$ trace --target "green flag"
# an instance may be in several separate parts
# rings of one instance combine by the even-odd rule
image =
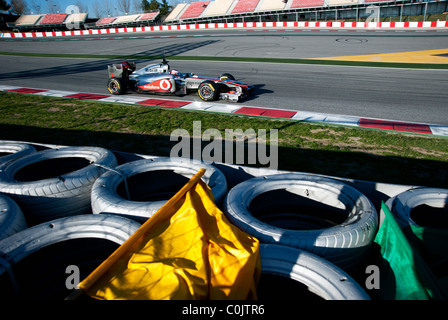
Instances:
[[[423,234],[420,228],[420,233],[414,234],[413,228],[408,227],[403,230],[401,229],[387,206],[382,202],[382,210],[385,215],[384,221],[379,230],[374,241],[381,247],[381,254],[384,263],[380,266],[381,272],[381,291],[386,294],[379,294],[383,298],[399,300],[417,300],[440,299],[447,299],[443,287],[439,287],[441,282],[433,273],[421,256],[418,249],[413,244],[415,241],[410,242],[406,235],[416,237]],[[427,230],[431,231],[431,227]]]

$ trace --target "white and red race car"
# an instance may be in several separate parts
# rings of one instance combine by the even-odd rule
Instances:
[[[125,61],[108,65],[109,76],[108,87],[109,92],[116,95],[123,94],[128,90],[132,90],[141,93],[165,94],[184,95],[193,91],[197,91],[200,98],[205,101],[224,100],[229,100],[234,102],[238,102],[245,98],[253,89],[253,87],[245,83],[236,80],[231,74],[225,73],[221,74],[219,78],[204,77],[196,75],[192,73],[182,73],[176,70],[171,69],[165,58],[161,64],[151,64],[136,71],[136,63]]]

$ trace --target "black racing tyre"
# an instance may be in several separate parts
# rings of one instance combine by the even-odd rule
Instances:
[[[256,237],[263,243],[271,243],[294,247],[305,250],[325,258],[345,270],[354,268],[366,258],[378,228],[377,213],[369,199],[356,189],[336,180],[311,174],[293,173],[287,173],[253,178],[240,183],[230,190],[224,202],[224,211],[231,222],[244,231]]]
[[[36,152],[36,150],[32,145],[24,143],[8,141],[0,141],[0,165],[12,160],[16,159],[31,153]]]
[[[0,169],[0,192],[13,198],[21,208],[29,225],[32,225],[64,216],[91,213],[90,196],[92,186],[96,179],[105,171],[104,167],[112,168],[117,165],[117,161],[113,153],[103,148],[95,147],[65,147],[58,149],[50,149],[33,153],[2,165]]]
[[[217,204],[222,202],[227,192],[227,184],[224,174],[215,167],[201,161],[182,158],[156,158],[154,159],[146,159],[129,162],[119,166],[115,170],[104,173],[94,184],[92,190],[92,210],[94,214],[108,213],[122,215],[143,222],[152,216],[170,198],[187,183],[190,178],[198,172],[201,167],[207,169],[202,179],[211,189]]]
[[[410,189],[399,194],[391,198],[385,203],[395,217],[400,227],[406,227],[412,225],[417,225],[425,227],[448,228],[448,189],[424,187],[419,187],[421,188]],[[384,218],[384,214],[381,209],[380,216],[380,226]]]
[[[110,93],[114,95],[120,95],[125,93],[126,89],[125,85],[126,85],[124,80],[119,78],[113,78],[115,77],[108,79],[108,83],[107,87]]]
[[[222,80],[235,80],[234,76],[228,73],[224,73],[220,75],[219,79]]]
[[[8,237],[28,227],[24,216],[19,206],[10,198],[4,195],[0,195],[0,240]]]
[[[0,299],[22,299],[43,300],[52,299],[63,300],[73,291],[66,286],[75,284],[69,277],[75,275],[72,269],[68,269],[69,265],[79,268],[79,281],[83,280],[87,276],[134,233],[141,227],[139,223],[123,217],[108,215],[78,215],[53,220],[28,228],[0,241]]]
[[[322,258],[305,251],[295,248],[285,246],[269,244],[260,244],[261,274],[258,290],[258,298],[262,300],[294,300],[298,301],[319,299],[330,300],[370,300],[369,296],[360,285],[345,272],[333,264]]]
[[[198,93],[200,98],[205,101],[213,101],[218,100],[220,94],[220,90],[218,85],[212,81],[207,80],[201,83],[198,88]]]

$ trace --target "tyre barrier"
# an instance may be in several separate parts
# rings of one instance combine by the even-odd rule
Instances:
[[[411,225],[415,225],[442,228],[448,228],[448,189],[423,187],[410,189],[399,194],[391,198],[385,203],[395,217],[399,226],[402,228]],[[380,225],[384,219],[384,213],[381,209],[380,214]]]
[[[4,195],[0,195],[0,240],[8,237],[28,227],[24,216],[19,206],[10,198]]]
[[[258,238],[260,242],[284,245],[301,249],[325,258],[345,270],[349,270],[357,266],[368,254],[378,227],[377,213],[375,208],[367,197],[357,190],[339,181],[310,174],[292,173],[257,177],[242,182],[230,190],[224,202],[224,211],[229,220],[242,230]]]
[[[326,260],[308,252],[295,248],[280,245],[266,244],[260,244],[261,270],[260,282],[258,288],[258,298],[262,299],[297,300],[311,300],[315,299],[336,300],[370,300],[369,296],[356,281],[341,269]]]
[[[217,204],[222,202],[227,192],[227,183],[224,174],[215,167],[201,161],[182,158],[158,158],[156,159],[146,159],[134,161],[118,166],[115,170],[104,173],[94,184],[92,190],[92,210],[94,214],[105,213],[123,215],[142,222],[152,216],[170,198],[187,183],[189,179],[197,173],[200,168],[206,168],[205,175],[201,178],[211,189]]]
[[[0,165],[29,154],[32,153],[36,152],[36,149],[31,145],[25,143],[21,143],[5,141],[0,141]]]
[[[91,213],[90,199],[91,189],[94,182],[105,171],[104,167],[111,168],[117,166],[117,161],[113,153],[105,149],[97,147],[67,147],[58,149],[50,149],[33,153],[9,162],[0,167],[0,192],[13,198],[21,208],[29,225],[33,225],[61,217],[87,213]]]
[[[0,299],[56,299],[61,300],[67,297],[71,291],[70,273],[67,273],[67,266],[75,266],[79,268],[79,279],[82,280],[86,277],[117,248],[123,243],[140,227],[139,223],[127,218],[111,215],[93,215],[89,214],[60,218],[31,227],[0,241]]]

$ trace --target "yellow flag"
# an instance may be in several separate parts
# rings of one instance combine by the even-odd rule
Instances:
[[[201,172],[190,180],[189,185],[183,188],[183,193],[163,207],[136,231],[136,236],[126,242],[110,257],[112,261],[106,261],[79,285],[84,292],[97,299],[214,299],[241,299],[256,298],[256,284],[261,269],[258,240],[250,236],[231,224],[215,204],[210,188],[198,178]]]

